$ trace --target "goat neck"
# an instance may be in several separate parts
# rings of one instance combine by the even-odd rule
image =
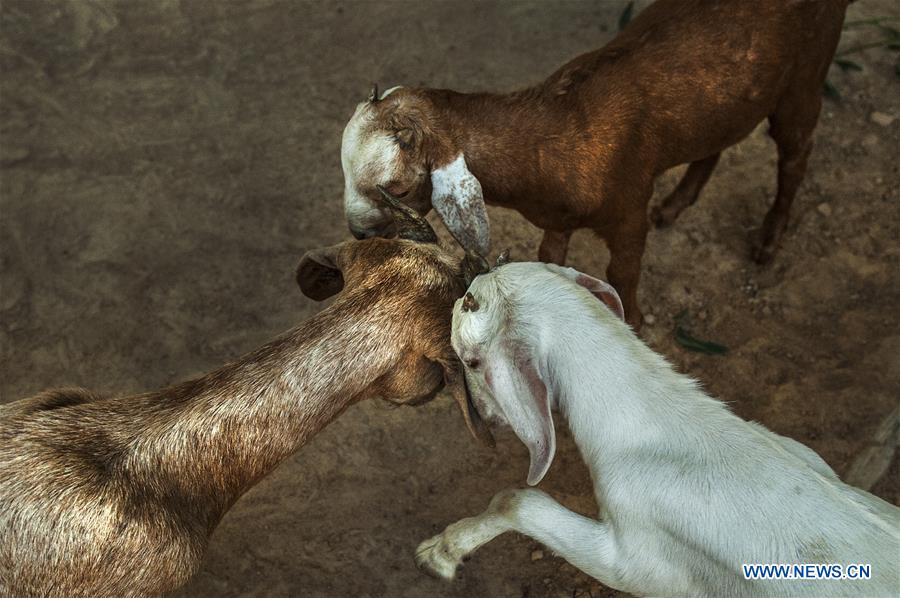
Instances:
[[[689,443],[704,443],[701,435],[728,428],[733,420],[724,404],[701,393],[693,380],[674,371],[666,361],[642,343],[630,329],[609,313],[603,313],[601,318],[582,318],[578,327],[554,324],[555,330],[567,332],[553,335],[543,355],[552,379],[574,382],[568,386],[551,389],[559,410],[566,418],[577,444],[586,455],[593,455],[586,461],[601,467],[626,454],[642,447],[679,452]],[[697,421],[705,422],[701,431],[696,425]],[[597,305],[598,312],[606,308]]]
[[[344,298],[295,329],[239,360],[203,377],[160,392],[133,399],[136,409],[155,412],[151,427],[138,433],[126,467],[135,475],[146,477],[151,487],[161,487],[178,495],[203,497],[219,504],[223,512],[249,487],[297,449],[359,398],[360,393],[396,360],[397,344],[390,333],[395,327],[386,304],[368,305],[351,297]]]

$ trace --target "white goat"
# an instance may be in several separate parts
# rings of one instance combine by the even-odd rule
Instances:
[[[417,548],[418,565],[451,580],[462,558],[501,533],[514,530],[540,541],[574,565],[611,587],[641,595],[791,596],[856,595],[896,595],[900,589],[900,509],[868,493],[842,483],[828,465],[808,447],[733,415],[723,403],[704,394],[692,379],[676,373],[664,359],[644,345],[622,321],[618,294],[605,282],[552,264],[514,263],[477,278],[454,307],[452,343],[467,369],[467,379],[481,415],[507,422],[530,451],[529,485],[537,484],[549,468],[556,448],[551,409],[556,408],[567,418],[577,444],[590,469],[600,512],[599,521],[571,512],[537,489],[505,490],[495,496],[486,512],[453,524]],[[745,580],[742,564],[871,564],[871,580]],[[614,308],[609,310],[591,294]]]

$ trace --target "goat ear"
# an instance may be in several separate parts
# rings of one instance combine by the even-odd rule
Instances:
[[[614,314],[624,321],[625,319],[623,304],[615,288],[607,282],[580,272],[572,268],[563,267],[553,264],[545,264],[551,269],[568,278],[577,284],[585,288],[604,303]]]
[[[530,456],[530,466],[526,483],[533,486],[540,482],[551,465],[556,449],[555,433],[547,387],[542,379],[532,356],[524,347],[516,345],[501,351],[499,355],[490,360],[485,379],[495,400],[516,435],[528,448]]]
[[[459,362],[444,366],[444,374],[445,386],[450,390],[460,409],[469,430],[473,437],[483,444],[491,448],[495,447],[495,441],[486,424],[482,419],[474,405],[464,373]]]
[[[343,275],[337,263],[337,256],[341,248],[342,244],[331,246],[309,251],[301,258],[296,271],[296,280],[303,294],[312,299],[319,301],[326,299],[340,292],[344,285]]]
[[[624,310],[622,302],[617,292],[613,286],[606,282],[579,272],[575,279],[576,283],[585,288],[604,303],[610,310],[622,320],[625,320]]]
[[[441,217],[444,223],[453,236],[465,249],[474,251],[486,256],[490,247],[490,235],[489,224],[480,182],[467,168],[463,154],[459,154],[456,159],[445,166],[433,169],[431,173],[432,190],[432,205]]]

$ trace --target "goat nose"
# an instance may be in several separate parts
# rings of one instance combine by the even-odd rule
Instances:
[[[366,239],[375,236],[375,232],[371,229],[360,229],[356,228],[351,225],[349,228],[352,235],[358,240]]]
[[[359,228],[349,225],[350,232],[356,239],[361,240],[376,237],[392,237],[396,232],[396,228],[393,223],[389,223],[381,227],[363,228]]]

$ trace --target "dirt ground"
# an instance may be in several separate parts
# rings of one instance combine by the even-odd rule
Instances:
[[[4,1],[0,16],[0,165],[0,401],[9,402],[53,386],[78,385],[113,393],[135,393],[187,379],[248,351],[322,309],[301,295],[292,280],[294,266],[305,249],[349,238],[341,207],[340,130],[373,81],[477,90],[510,90],[535,82],[578,53],[598,47],[613,36],[624,2],[494,2],[119,0]],[[781,252],[772,267],[758,268],[747,257],[775,188],[775,150],[763,127],[726,153],[701,199],[672,228],[651,233],[643,270],[641,305],[653,321],[641,332],[644,339],[740,414],[809,445],[843,475],[900,397],[900,196],[900,99],[896,53],[874,48],[852,56],[864,70],[829,75],[843,100],[826,102],[806,180],[799,194]],[[615,595],[526,538],[507,535],[482,548],[452,585],[423,576],[411,559],[416,544],[456,519],[481,511],[496,490],[525,483],[527,451],[509,432],[501,433],[496,452],[471,443],[453,403],[445,398],[420,408],[393,409],[376,401],[354,407],[239,501],[215,533],[202,569],[180,596],[503,596],[558,597]],[[544,489],[590,509],[590,479],[562,424],[562,443]],[[540,234],[515,213],[491,209],[495,248],[511,247],[514,259],[534,259]],[[673,339],[674,317],[687,308],[695,335],[729,346],[725,357],[686,352]],[[576,234],[569,263],[589,273],[603,273],[608,254],[587,232]],[[849,8],[850,20],[898,13],[893,0],[864,0]],[[900,469],[896,459],[873,491],[891,502],[900,502]],[[848,29],[841,48],[878,39],[877,29]],[[660,178],[657,199],[674,186],[678,171]]]

